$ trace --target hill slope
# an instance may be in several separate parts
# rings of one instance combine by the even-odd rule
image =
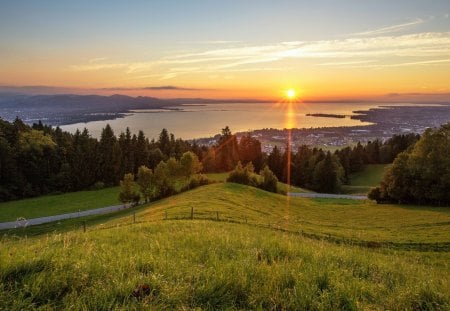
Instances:
[[[219,211],[219,219],[222,220],[274,227],[294,232],[300,232],[314,234],[321,238],[332,237],[350,240],[404,243],[450,243],[450,208],[440,208],[388,205],[378,205],[369,201],[361,201],[337,199],[333,200],[325,199],[292,198],[233,183],[206,185],[200,188],[150,204],[148,208],[141,209],[136,215],[137,221],[157,221],[167,218],[172,219],[191,218],[191,207],[194,211],[194,219],[216,219]],[[110,223],[113,224],[130,222],[129,218],[120,218]]]
[[[92,217],[86,234],[79,230],[38,236],[30,239],[4,236],[0,243],[0,299],[6,309],[23,309],[30,307],[68,309],[135,309],[141,307],[159,309],[276,309],[280,310],[381,309],[446,309],[450,307],[450,253],[439,247],[449,242],[450,211],[443,209],[432,209],[392,206],[344,200],[329,200],[295,199],[236,184],[215,184],[196,189],[140,208],[113,215]],[[353,242],[371,240],[396,243],[387,248],[374,244],[372,248],[351,246]],[[442,252],[404,251],[408,243],[433,246]],[[141,288],[144,283],[149,289],[133,295],[133,290]],[[345,244],[328,243],[340,239]],[[193,208],[195,220],[189,219]],[[133,223],[133,211],[137,222]]]

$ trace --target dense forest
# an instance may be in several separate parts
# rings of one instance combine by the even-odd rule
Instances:
[[[224,128],[216,145],[212,147],[200,146],[195,143],[177,139],[164,128],[156,140],[149,140],[141,130],[138,134],[132,134],[128,128],[117,136],[108,124],[102,131],[100,139],[92,138],[86,129],[72,134],[40,123],[29,126],[17,119],[12,123],[0,119],[0,201],[4,201],[53,193],[75,191],[117,185],[127,172],[137,176],[139,167],[143,166],[154,170],[161,161],[167,161],[171,158],[178,160],[188,151],[194,153],[201,162],[204,172],[228,172],[236,168],[239,161],[244,166],[251,162],[255,172],[261,172],[266,165],[280,181],[287,181],[288,154],[276,146],[270,154],[266,154],[261,151],[261,143],[249,134],[245,135],[239,139],[228,127]],[[375,163],[391,163],[398,154],[406,150],[420,138],[417,134],[396,135],[385,142],[375,141],[341,149],[333,153],[304,145],[291,152],[291,184],[321,192],[339,192],[340,185],[348,183],[350,174],[363,169],[364,165]]]

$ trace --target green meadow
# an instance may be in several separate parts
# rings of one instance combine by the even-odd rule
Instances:
[[[388,165],[382,164],[370,164],[365,167],[362,171],[350,175],[350,185],[342,185],[342,192],[348,194],[355,194],[357,195],[362,194],[366,194],[373,188],[379,185],[382,179],[385,170]]]
[[[0,300],[5,310],[37,309],[94,310],[120,309],[125,310],[152,309],[163,310],[364,310],[449,310],[450,304],[450,210],[446,208],[386,205],[377,205],[369,201],[292,198],[233,183],[215,183],[146,205],[117,213],[4,232],[0,244]],[[86,220],[87,230],[83,232],[81,222]],[[148,290],[139,292],[144,283]]]
[[[87,210],[120,204],[118,197],[119,187],[112,187],[99,190],[83,191],[67,193],[55,195],[50,195],[27,199],[0,203],[0,222],[13,221],[22,216],[27,219],[61,214]]]

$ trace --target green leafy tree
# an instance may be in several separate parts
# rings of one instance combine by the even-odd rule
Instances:
[[[314,187],[316,191],[327,193],[334,193],[339,191],[341,183],[343,176],[343,171],[342,167],[338,161],[328,151],[324,159],[317,163],[314,170],[313,179]]]
[[[250,162],[252,162],[256,170],[259,171],[262,166],[263,157],[261,149],[261,143],[258,139],[254,138],[248,134],[241,137],[238,147],[239,149],[239,159],[244,165]]]
[[[218,142],[218,146],[215,148],[215,152],[216,168],[220,171],[229,171],[233,169],[239,160],[238,144],[236,136],[232,134],[228,126],[226,126],[222,131],[220,138]]]
[[[104,183],[108,185],[113,185],[117,184],[120,177],[121,165],[121,151],[120,146],[114,133],[112,129],[108,123],[102,131],[100,140],[99,145],[99,174]]]
[[[267,167],[269,166],[264,166],[264,167],[260,172],[262,179],[260,186],[263,189],[267,191],[274,192],[276,193],[278,190],[278,180],[274,173]]]
[[[450,203],[450,122],[438,129],[427,129],[421,138],[414,146],[399,154],[392,165],[386,172],[379,187],[375,189],[370,193],[370,197],[378,202],[387,202],[385,201],[404,203],[431,204],[441,205]],[[404,145],[408,145],[408,139],[405,139]]]
[[[154,171],[154,175],[156,186],[156,196],[159,197],[165,197],[171,195],[175,192],[174,181],[170,174],[168,166],[164,161],[161,161],[156,167]]]
[[[155,180],[154,176],[153,171],[145,166],[140,166],[138,170],[137,179],[137,183],[139,187],[141,194],[146,203],[147,202],[148,202],[154,198],[155,196],[156,191],[155,186]]]
[[[134,175],[130,173],[124,175],[124,177],[122,181],[120,181],[120,186],[119,199],[122,203],[126,204],[128,203],[132,203],[136,204],[139,203],[140,197],[139,193],[136,190],[136,184],[134,180]]]
[[[267,159],[267,164],[272,172],[276,175],[279,180],[282,180],[284,173],[284,163],[283,156],[280,150],[277,146],[275,146],[269,155]]]
[[[200,173],[202,169],[202,164],[199,160],[197,156],[197,155],[192,152],[188,151],[190,152],[185,152],[180,159],[180,169],[181,175],[185,177],[188,180],[193,175]]]

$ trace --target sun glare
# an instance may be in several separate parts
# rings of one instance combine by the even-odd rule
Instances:
[[[286,92],[286,94],[287,98],[292,100],[293,99],[296,97],[296,93],[294,89],[288,89]]]

